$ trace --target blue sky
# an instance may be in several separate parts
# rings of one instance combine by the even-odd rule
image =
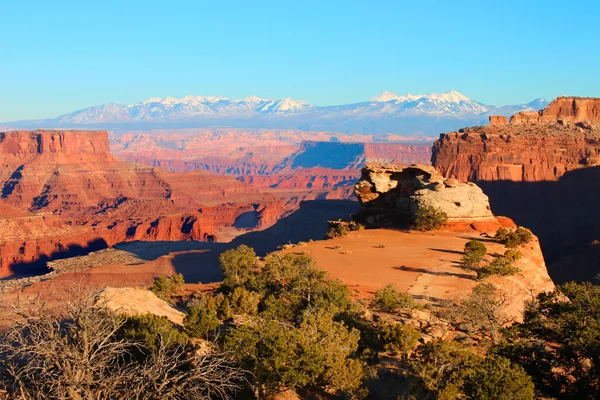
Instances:
[[[510,104],[526,102],[538,97],[550,98],[559,95],[600,96],[600,34],[598,28],[600,2],[596,1],[415,1],[210,1],[54,1],[0,0],[0,121],[50,117],[94,105],[111,102],[128,104],[154,97],[197,95],[292,97],[320,105],[342,104],[363,101],[385,90],[401,93],[443,92],[454,89],[485,104]]]

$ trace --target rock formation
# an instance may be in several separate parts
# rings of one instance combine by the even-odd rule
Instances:
[[[597,270],[569,275],[562,264],[554,266],[554,262],[600,238],[600,228],[597,223],[600,214],[596,205],[600,199],[600,187],[597,182],[600,165],[600,99],[563,97],[557,99],[539,113],[520,113],[512,117],[507,125],[490,120],[490,125],[465,129],[443,135],[434,143],[432,151],[432,165],[447,178],[453,177],[462,182],[471,181],[481,186],[490,199],[491,205],[495,211],[512,218],[519,224],[529,227],[538,235],[552,276],[559,282],[575,279],[592,279]]]
[[[600,98],[559,97],[544,109],[538,112],[522,112],[512,116],[509,124],[518,125],[552,124],[557,123],[566,124],[587,121],[596,121],[600,120]]]
[[[522,112],[511,117],[509,125],[505,124],[496,117],[490,117],[490,125],[481,127],[467,128],[452,133],[444,134],[434,143],[432,151],[432,164],[446,177],[454,177],[461,181],[494,181],[503,180],[533,182],[538,181],[555,181],[569,171],[593,166],[600,165],[600,99],[563,97],[555,100],[545,109],[539,112]]]
[[[488,198],[479,187],[472,183],[460,183],[455,179],[445,179],[435,168],[423,165],[399,166],[391,164],[375,164],[365,166],[362,170],[361,178],[355,187],[355,194],[361,204],[362,212],[369,214],[368,221],[372,223],[380,220],[384,220],[389,216],[412,218],[417,210],[424,205],[430,205],[446,213],[450,220],[466,220],[489,219],[494,218],[490,208]]]

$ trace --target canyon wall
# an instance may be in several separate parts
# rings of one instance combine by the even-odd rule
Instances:
[[[510,120],[510,124],[517,125],[548,124],[559,123],[563,124],[587,121],[596,121],[600,120],[600,98],[559,97],[552,102],[548,107],[538,112],[523,112],[513,115]]]
[[[128,240],[216,240],[223,229],[234,228],[239,217],[251,212],[254,216],[253,223],[244,225],[240,231],[267,227],[289,211],[281,200],[261,193],[255,188],[232,177],[212,175],[201,171],[189,173],[167,173],[155,168],[124,162],[110,154],[107,131],[17,131],[0,133],[0,248],[0,276],[30,273],[34,270],[45,268],[45,261],[53,258],[78,254]]]
[[[600,99],[563,98],[557,99],[539,113],[521,113],[513,116],[508,124],[492,119],[490,125],[463,129],[459,131],[441,135],[432,147],[432,163],[444,176],[477,183],[489,197],[492,208],[497,214],[509,216],[519,224],[531,228],[539,238],[553,279],[558,282],[574,279],[592,279],[597,272],[597,268],[584,270],[575,268],[566,269],[560,260],[588,247],[591,243],[600,238],[600,211],[597,206],[600,199]]]

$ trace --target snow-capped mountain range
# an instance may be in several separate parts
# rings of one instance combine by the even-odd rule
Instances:
[[[280,100],[268,99],[252,96],[241,99],[232,99],[216,96],[186,96],[179,99],[171,97],[161,98],[151,98],[145,101],[129,105],[105,104],[76,111],[50,120],[20,121],[12,124],[18,127],[80,127],[84,125],[96,128],[117,129],[136,129],[158,125],[162,127],[227,127],[326,130],[339,132],[429,134],[485,122],[489,115],[511,115],[520,111],[539,110],[550,102],[540,98],[526,104],[505,106],[487,106],[453,90],[446,93],[436,93],[425,95],[400,95],[390,92],[384,92],[365,102],[336,106],[315,106],[304,101],[287,98]]]

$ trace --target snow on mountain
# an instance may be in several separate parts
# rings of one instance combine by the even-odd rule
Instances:
[[[408,115],[421,114],[439,115],[472,114],[479,114],[487,112],[489,108],[454,90],[444,93],[434,93],[427,95],[414,95],[410,94],[404,95],[398,95],[392,92],[384,92],[377,96],[371,98],[371,102],[382,103],[394,103],[400,107],[390,106],[381,108],[390,112],[402,112]]]
[[[410,94],[401,95],[391,92],[384,92],[364,102],[334,106],[314,106],[304,101],[286,98],[280,100],[249,96],[242,99],[234,99],[218,96],[197,96],[189,95],[182,98],[168,97],[154,97],[138,103],[126,105],[105,104],[88,108],[63,115],[51,120],[35,121],[19,121],[18,127],[77,127],[81,125],[92,124],[109,129],[110,124],[135,129],[136,124],[146,127],[150,124],[196,127],[214,127],[223,126],[245,128],[267,128],[325,130],[342,132],[385,133],[415,133],[434,134],[471,125],[478,125],[486,122],[489,115],[510,115],[522,111],[540,110],[550,102],[543,99],[537,99],[525,104],[502,106],[489,106],[476,101],[452,89],[448,92],[416,95]]]
[[[391,101],[402,102],[414,101],[426,96],[424,95],[414,95],[410,94],[404,95],[398,95],[390,91],[386,91],[376,96],[371,98],[370,101],[377,102],[387,102]]]
[[[260,108],[260,111],[264,113],[275,113],[280,114],[300,112],[309,110],[314,107],[306,102],[292,99],[288,97],[286,99],[280,100],[271,101],[265,105]]]

